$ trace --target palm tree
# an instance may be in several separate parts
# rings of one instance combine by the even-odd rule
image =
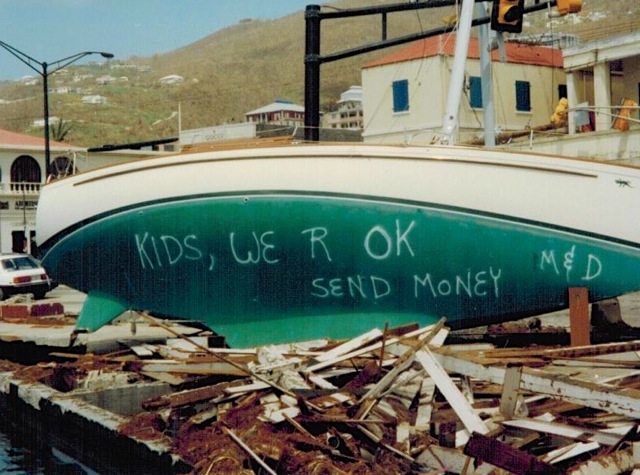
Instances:
[[[52,140],[60,142],[63,142],[73,126],[72,122],[60,120],[50,125],[50,131]]]

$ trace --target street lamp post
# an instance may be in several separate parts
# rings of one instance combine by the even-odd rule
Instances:
[[[96,51],[87,51],[78,53],[58,60],[51,63],[37,61],[37,60],[0,40],[0,46],[6,50],[37,73],[43,78],[44,110],[44,129],[45,151],[45,176],[48,176],[50,169],[50,141],[49,118],[48,76],[86,56],[96,54],[108,59],[115,57],[112,53]],[[48,70],[51,64],[55,65],[54,69]]]

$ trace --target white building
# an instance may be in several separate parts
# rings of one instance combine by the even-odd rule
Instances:
[[[103,96],[99,95],[88,95],[82,97],[82,103],[84,104],[97,105],[102,105],[107,103],[107,98]]]
[[[331,128],[336,128],[358,130],[363,128],[362,86],[351,86],[348,90],[342,93],[337,105],[337,110],[325,113],[323,117],[324,123],[324,127]]]
[[[441,35],[412,43],[408,46],[366,65],[362,72],[364,120],[364,141],[378,143],[431,142],[441,129],[445,111],[456,39],[454,35]],[[565,76],[562,66],[561,51],[551,48],[507,43],[505,47],[507,62],[500,63],[497,50],[492,53],[493,76],[492,87],[495,109],[495,123],[502,131],[523,130],[530,126],[547,124],[560,98],[566,96]],[[466,69],[465,93],[460,110],[457,142],[465,142],[482,133],[484,122],[481,88],[478,40],[471,38]]]
[[[63,177],[69,174],[108,165],[127,162],[152,155],[167,155],[147,150],[123,150],[108,152],[90,152],[86,148],[76,147],[62,142],[50,141],[51,163],[48,177],[45,171],[44,138],[22,134],[0,129],[0,253],[25,251],[37,255],[35,239],[36,231],[36,211],[41,187],[48,181]]]
[[[637,106],[626,109],[628,130],[615,129],[616,122],[624,110],[622,104],[629,101],[640,105],[640,31],[629,34],[590,42],[563,50],[564,68],[566,76],[568,107],[569,105],[567,134],[548,136],[544,134],[536,135],[531,140],[511,142],[507,147],[519,149],[534,149],[535,151],[587,158],[617,160],[635,164],[640,163],[640,128]]]
[[[160,85],[167,86],[183,84],[184,78],[181,76],[177,75],[171,75],[160,78],[159,81]]]
[[[114,77],[110,75],[104,75],[97,78],[96,79],[96,83],[99,85],[105,85],[112,84],[116,82],[117,82],[117,78]]]
[[[305,110],[304,106],[298,105],[290,101],[282,100],[277,100],[270,104],[246,113],[245,116],[247,122],[263,123],[270,124],[286,125],[290,126],[295,125],[304,125],[304,114]]]

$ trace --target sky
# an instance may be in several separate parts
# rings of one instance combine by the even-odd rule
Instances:
[[[116,59],[126,60],[132,56],[146,57],[171,51],[190,44],[228,26],[233,25],[246,18],[267,20],[279,18],[305,9],[306,5],[322,3],[314,0],[0,0],[0,41],[31,57],[41,63],[45,62],[52,65],[58,60],[85,51],[104,51],[114,54]],[[0,80],[13,80],[36,73],[6,50],[0,47]],[[102,59],[98,56],[90,56],[82,60]],[[36,69],[42,70],[36,63]]]

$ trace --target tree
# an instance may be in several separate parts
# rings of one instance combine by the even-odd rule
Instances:
[[[50,125],[50,129],[51,139],[55,141],[62,142],[66,139],[66,137],[74,125],[68,121],[60,120]]]

